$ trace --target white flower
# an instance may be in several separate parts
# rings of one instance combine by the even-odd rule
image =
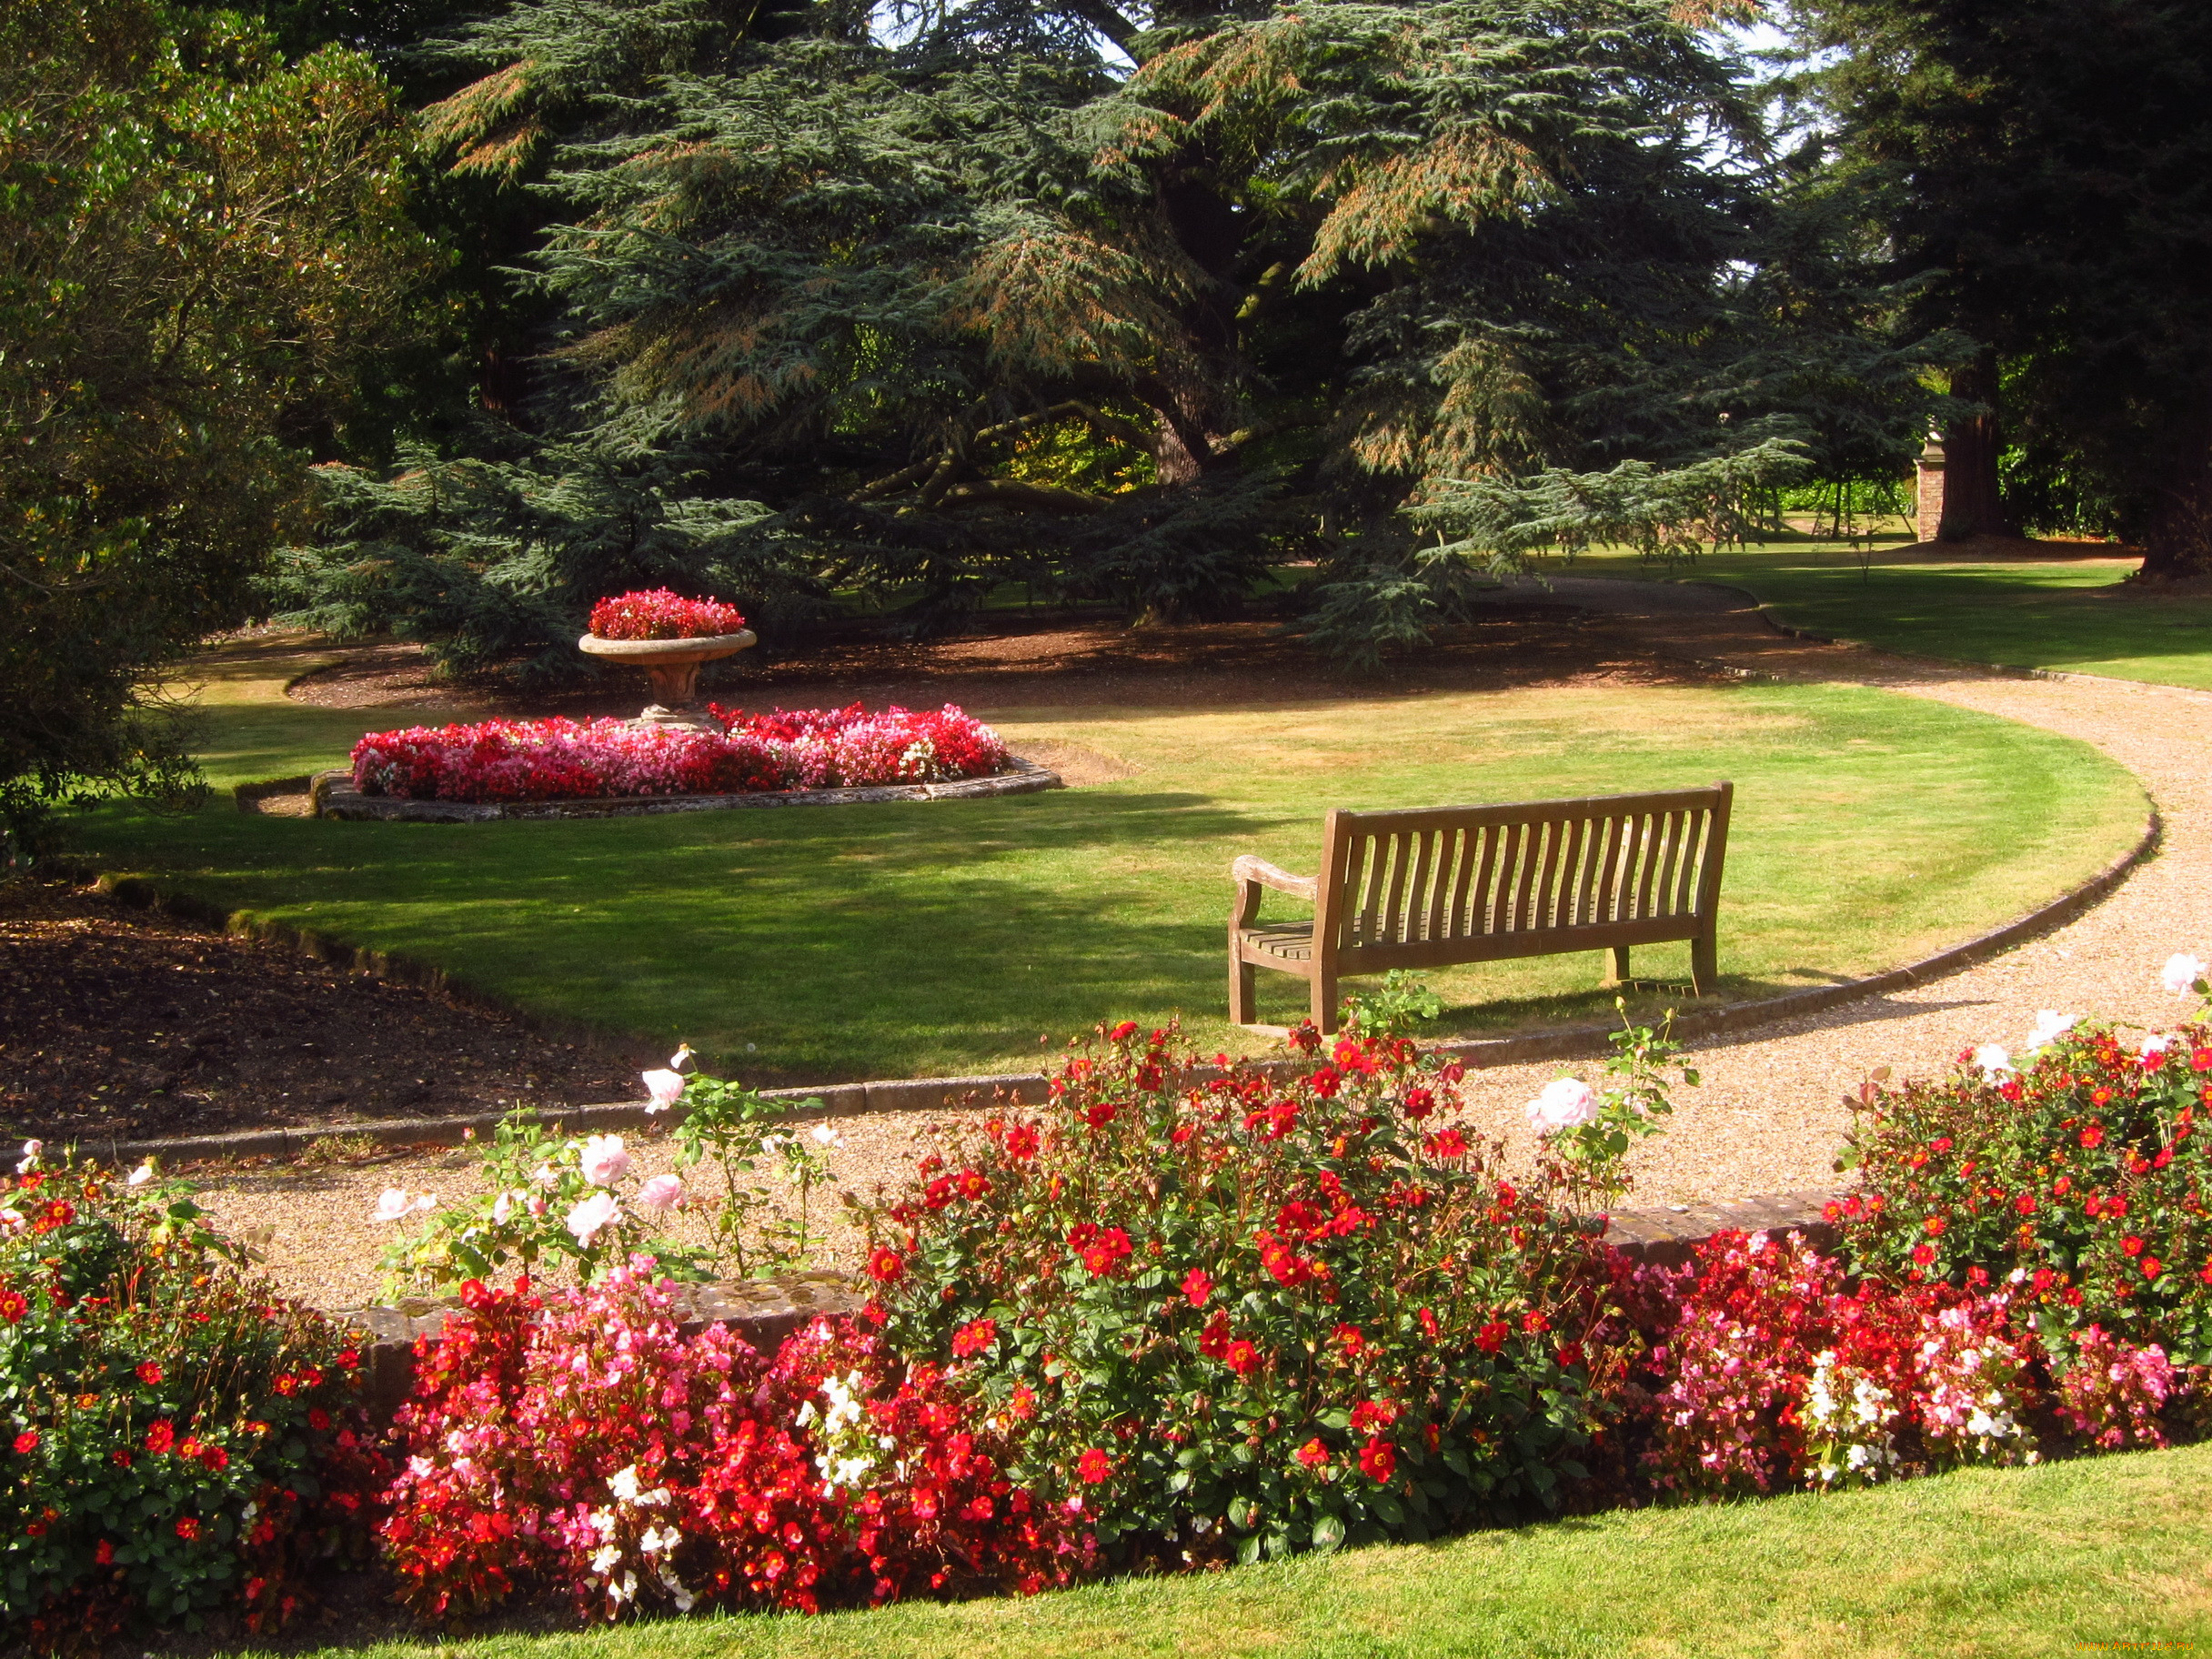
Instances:
[[[1598,1097],[1589,1085],[1577,1078],[1560,1078],[1546,1085],[1538,1097],[1527,1106],[1532,1129],[1541,1136],[1592,1122],[1599,1115]]]
[[[437,1202],[434,1194],[425,1192],[410,1195],[404,1188],[393,1187],[384,1190],[371,1215],[372,1222],[382,1223],[398,1221],[411,1213],[428,1211]]]
[[[542,1189],[549,1191],[558,1184],[558,1176],[550,1164],[541,1164],[531,1178],[534,1184]]]
[[[16,1166],[16,1174],[26,1174],[37,1168],[44,1147],[42,1141],[35,1139],[25,1141],[22,1147],[22,1158]]]
[[[591,1184],[604,1187],[611,1185],[628,1172],[631,1161],[620,1135],[592,1136],[584,1143],[580,1157],[582,1172]]]
[[[126,1184],[134,1188],[146,1184],[153,1179],[155,1171],[150,1161],[139,1165],[127,1179]]]
[[[2174,1039],[2170,1033],[2152,1033],[2144,1040],[2141,1050],[2141,1059],[2147,1064],[2161,1058],[2173,1044]]]
[[[669,1069],[680,1073],[695,1058],[694,1051],[688,1042],[681,1042],[676,1053],[671,1056],[668,1063]]]
[[[2169,957],[2161,970],[2161,980],[2166,990],[2177,995],[2189,993],[2198,981],[2205,980],[2207,974],[2207,966],[2203,960],[2190,954],[2177,952]]]
[[[2023,1051],[2023,1054],[2032,1054],[2072,1029],[2077,1021],[2078,1016],[2060,1015],[2056,1010],[2045,1010],[2038,1012],[2036,1026],[2030,1033]]]
[[[641,1076],[651,1098],[645,1110],[650,1114],[668,1109],[675,1103],[683,1091],[687,1081],[675,1070],[653,1070],[642,1072]]]
[[[566,1219],[565,1226],[577,1239],[579,1245],[588,1248],[598,1232],[617,1218],[619,1205],[610,1192],[600,1191],[593,1194],[572,1206]]]
[[[621,1552],[618,1546],[607,1543],[595,1553],[591,1563],[594,1573],[605,1576],[621,1561]]]
[[[635,1502],[640,1490],[636,1467],[632,1464],[616,1473],[608,1481],[608,1490],[615,1498],[627,1502]]]
[[[642,1207],[657,1212],[665,1212],[675,1206],[683,1196],[683,1183],[679,1177],[672,1173],[664,1173],[646,1181],[636,1195],[636,1202]]]
[[[1990,1043],[1980,1046],[1975,1052],[1972,1063],[1983,1071],[1986,1076],[1993,1079],[2014,1069],[2012,1057],[2001,1044]]]
[[[811,1131],[811,1137],[819,1146],[831,1147],[843,1144],[841,1134],[830,1124],[824,1122],[816,1125]]]

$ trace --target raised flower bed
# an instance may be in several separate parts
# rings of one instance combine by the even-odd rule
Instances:
[[[950,704],[937,711],[912,711],[895,706],[870,713],[857,703],[840,709],[780,710],[756,714],[709,705],[707,729],[602,719],[501,720],[369,733],[356,744],[350,769],[322,774],[313,785],[317,814],[323,817],[470,819],[683,810],[726,807],[960,798],[1021,792],[1058,786],[1058,775],[1010,756],[995,730]]]

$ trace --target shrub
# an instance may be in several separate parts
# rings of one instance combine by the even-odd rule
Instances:
[[[847,709],[754,715],[712,707],[723,732],[638,725],[610,719],[489,721],[367,733],[353,748],[351,764],[355,787],[370,795],[476,802],[740,792],[932,782],[992,774],[1005,767],[1006,749],[995,731],[953,707],[919,713],[894,707],[870,715],[856,704]]]
[[[71,1162],[50,1168],[30,1149],[0,1212],[0,1609],[12,1634],[46,1650],[92,1646],[135,1621],[197,1629],[210,1609],[236,1609],[253,1633],[274,1631],[307,1599],[322,1563],[366,1543],[366,1501],[389,1473],[362,1434],[352,1400],[358,1356],[343,1330],[238,1269],[186,1195],[143,1171],[126,1183]]]
[[[768,1361],[720,1326],[685,1338],[671,1319],[668,1288],[643,1258],[587,1290],[540,1297],[526,1282],[508,1292],[465,1286],[469,1316],[420,1344],[416,1393],[397,1422],[410,1453],[382,1533],[407,1604],[434,1621],[485,1611],[526,1590],[566,1592],[587,1616],[618,1617],[643,1607],[727,1606],[801,1610],[980,1586],[1029,1591],[1070,1581],[1093,1556],[1068,1513],[1045,1509],[1007,1477],[996,1426],[976,1421],[939,1369],[900,1362],[874,1334],[849,1322],[817,1321]]]
[[[710,596],[703,599],[686,598],[666,588],[635,591],[599,599],[589,612],[588,631],[598,638],[620,640],[653,640],[706,638],[733,634],[743,628],[746,620],[735,607],[722,604]]]
[[[2201,1016],[2130,1049],[2115,1030],[2046,1015],[2018,1058],[1994,1045],[1967,1053],[1943,1081],[1864,1088],[1847,1160],[1858,1165],[1862,1191],[1836,1206],[1855,1268],[1902,1282],[1966,1283],[1974,1273],[2008,1282],[2058,1366],[2072,1362],[2075,1333],[2094,1325],[2132,1344],[2155,1343],[2182,1366],[2212,1365],[2212,1214],[2206,1209],[2212,1159],[2200,1120],[2212,1107],[2212,1032]]]
[[[1498,1148],[1476,1142],[1455,1120],[1462,1068],[1423,1056],[1409,1039],[1354,1023],[1326,1052],[1310,1026],[1294,1035],[1292,1069],[1174,1057],[1174,1029],[1143,1034],[1126,1022],[1062,1066],[1041,1114],[1004,1110],[921,1163],[915,1190],[875,1211],[870,1269],[894,1346],[956,1369],[994,1412],[1019,1423],[1017,1478],[1080,1505],[1124,1560],[1250,1558],[1393,1536],[1420,1539],[1469,1520],[1555,1506],[1612,1416],[1606,1384],[1623,1364],[1617,1348],[1595,1342],[1611,1282],[1599,1222],[1570,1212],[1588,1178],[1560,1154],[1586,1131],[1602,1144],[1629,1092],[1664,1101],[1653,1078],[1670,1051],[1649,1042],[1621,1066],[1629,1086],[1565,1114],[1532,1181],[1504,1180]]]

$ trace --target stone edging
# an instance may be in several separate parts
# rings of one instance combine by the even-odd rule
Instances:
[[[991,776],[941,783],[700,795],[651,796],[483,803],[367,796],[354,787],[349,771],[341,768],[316,774],[311,782],[312,817],[353,821],[474,822],[657,815],[707,810],[995,798],[1064,787],[1059,773],[1010,755],[1007,770]]]
[[[1695,1246],[1717,1232],[1736,1228],[1747,1232],[1796,1230],[1816,1251],[1831,1252],[1840,1240],[1840,1229],[1823,1216],[1823,1207],[1835,1195],[1825,1192],[1792,1192],[1696,1205],[1639,1208],[1609,1216],[1605,1238],[1627,1257],[1642,1262],[1674,1266],[1689,1260]],[[727,1326],[763,1353],[817,1316],[857,1313],[867,1300],[863,1290],[844,1275],[819,1271],[765,1281],[734,1281],[676,1287],[675,1304],[680,1329],[688,1335],[711,1323]],[[437,1336],[460,1305],[452,1300],[424,1301],[338,1310],[331,1317],[367,1335],[362,1355],[367,1383],[367,1406],[381,1420],[395,1412],[413,1389],[416,1341]]]

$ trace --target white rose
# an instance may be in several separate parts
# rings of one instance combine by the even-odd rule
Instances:
[[[1589,1123],[1599,1115],[1599,1102],[1595,1092],[1586,1082],[1575,1078],[1560,1078],[1546,1085],[1538,1097],[1527,1105],[1532,1129],[1542,1136]]]

